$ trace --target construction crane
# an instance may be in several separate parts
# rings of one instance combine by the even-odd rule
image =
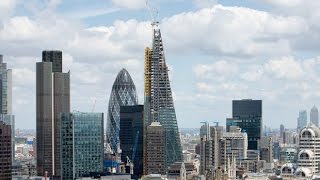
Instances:
[[[156,26],[160,25],[159,24],[159,13],[158,9],[155,8],[150,5],[149,0],[145,0],[146,4],[147,7],[149,12],[152,23],[151,24],[153,27]]]
[[[127,157],[127,161],[126,166],[129,166],[130,168],[130,174],[133,175],[133,163],[127,155],[126,159]]]
[[[216,126],[220,126],[219,125],[220,122],[214,121],[213,123],[217,124],[216,125]]]

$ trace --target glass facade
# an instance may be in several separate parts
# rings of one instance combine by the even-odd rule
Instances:
[[[63,113],[61,116],[61,145],[62,167],[62,179],[72,179],[76,178],[81,177],[90,173],[101,173],[103,170],[103,157],[104,153],[103,142],[103,113],[91,113],[75,112],[73,113]]]
[[[166,167],[167,167],[176,162],[182,161],[182,149],[179,135],[179,131],[176,116],[168,72],[169,71],[165,60],[163,44],[160,29],[157,24],[154,24],[153,29],[153,39],[152,48],[146,48],[145,53],[145,121],[145,125],[147,126],[154,122],[159,122],[164,127],[165,133],[165,147]]]
[[[137,105],[138,103],[136,88],[130,75],[126,69],[122,69],[118,74],[113,85],[109,101],[109,103],[107,121],[107,142],[111,144],[110,145],[111,148],[114,153],[117,153],[119,149],[118,148],[120,145],[119,139],[120,123],[120,106],[124,106]]]
[[[122,151],[121,158],[122,162],[126,162],[128,156],[134,165],[134,173],[137,177],[141,177],[143,173],[143,136],[144,132],[143,123],[143,113],[144,105],[137,105],[135,106],[121,106],[120,111],[120,147]]]
[[[227,119],[226,123],[227,131],[231,130],[230,129],[230,126],[239,126],[242,130],[242,132],[246,132],[248,136],[248,149],[251,150],[257,150],[258,148],[258,141],[260,140],[262,131],[262,100],[256,100],[247,99],[243,100],[233,100],[232,105],[232,109],[233,117],[228,119]]]

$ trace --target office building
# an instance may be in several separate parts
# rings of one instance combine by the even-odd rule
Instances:
[[[221,159],[222,159],[225,161],[221,164],[223,165],[227,165],[228,159],[232,159],[232,157],[233,157],[239,161],[247,158],[248,142],[248,138],[246,133],[242,132],[241,133],[241,128],[238,127],[233,129],[229,132],[227,132],[223,134],[223,141],[224,145],[220,145],[220,146],[225,149],[223,151],[226,153],[221,154]]]
[[[311,172],[311,174],[315,174],[319,173],[320,169],[319,170],[320,158],[320,130],[318,127],[311,123],[310,123],[300,131],[299,137],[299,143],[298,158],[297,163],[298,161],[298,167],[303,169],[307,169],[308,172]],[[302,172],[305,173],[307,172]]]
[[[262,100],[243,99],[245,100],[233,100],[232,103],[232,118],[228,118],[226,121],[226,125],[227,131],[228,133],[230,130],[230,126],[237,126],[241,128],[242,132],[246,132],[248,136],[248,149],[251,150],[258,150],[258,143],[261,137],[262,133]]]
[[[60,135],[60,113],[66,112],[66,113],[70,112],[70,72],[66,73],[62,73],[62,67],[60,68],[61,51],[44,51],[43,54],[48,56],[43,57],[43,62],[38,62],[36,65],[36,113],[37,157],[37,171],[39,176],[43,176],[47,173],[49,177],[54,176],[61,177]]]
[[[3,180],[11,180],[12,176],[11,174],[12,160],[12,142],[11,126],[2,121],[0,121],[0,179]]]
[[[12,116],[12,70],[7,68],[7,63],[3,63],[3,57],[4,56],[0,55],[0,121],[2,121],[11,126],[11,136],[12,140],[11,144],[12,148],[12,162],[14,162],[15,156],[15,118],[13,114]]]
[[[136,88],[132,79],[130,75],[126,69],[122,69],[118,74],[116,78],[112,87],[112,89],[109,101],[107,120],[107,141],[111,147],[112,153],[116,153],[116,154],[120,153],[119,130],[120,132],[120,107],[122,106],[126,106],[137,105],[138,103]]]
[[[120,109],[120,147],[122,151],[121,158],[122,162],[126,162],[128,157],[133,164],[134,170],[133,172],[135,176],[140,177],[143,175],[143,136],[144,132],[143,119],[143,112],[144,108],[143,105],[136,105],[134,106],[121,106]]]
[[[199,174],[204,175],[205,175],[211,172],[212,170],[212,155],[213,157],[212,150],[212,143],[210,133],[210,127],[208,122],[205,122],[205,124],[201,126],[200,131],[200,170]]]
[[[306,125],[307,127],[307,112],[305,110],[301,110],[300,112],[299,110],[299,117],[297,119],[297,132],[300,132],[302,128],[303,129]]]
[[[311,110],[310,113],[310,122],[311,122],[317,126],[318,128],[319,126],[319,113],[317,107],[314,105]]]
[[[280,126],[280,139],[283,139],[283,133],[285,129],[284,125],[282,123]]]
[[[165,175],[166,173],[166,168],[165,147],[165,131],[163,126],[158,122],[154,122],[149,126],[147,127],[146,136],[146,157],[146,163],[144,167],[144,173],[145,175],[152,174],[158,174]]]
[[[61,179],[72,179],[79,178],[88,176],[91,173],[101,173],[103,170],[104,142],[103,121],[103,113],[94,113],[75,112],[71,113],[61,113],[61,158],[62,170]]]
[[[273,146],[272,137],[261,137],[259,145],[260,153],[260,160],[264,160],[268,163],[272,163],[273,161]]]
[[[153,30],[153,41],[151,48],[147,47],[145,51],[145,100],[144,104],[145,112],[145,124],[149,125],[153,122],[160,122],[164,129],[165,133],[165,146],[166,168],[170,165],[176,162],[182,161],[183,158],[179,132],[176,116],[172,94],[168,72],[168,67],[165,60],[164,51],[164,45],[162,39],[160,28],[158,22],[152,22]]]

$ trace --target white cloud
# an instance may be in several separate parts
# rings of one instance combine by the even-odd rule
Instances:
[[[116,6],[125,8],[132,9],[136,10],[145,8],[146,7],[146,3],[145,0],[112,0],[112,1]]]
[[[217,0],[193,0],[193,2],[196,6],[201,8],[205,7],[209,7],[217,4],[218,3]]]
[[[300,79],[304,77],[306,72],[304,70],[300,62],[296,60],[292,57],[284,57],[280,59],[273,59],[268,62],[264,65],[264,67],[267,73],[276,78],[278,78],[294,80]]]
[[[16,4],[16,0],[1,0],[0,3],[0,24],[2,20],[6,17],[10,16]]]
[[[182,51],[199,51],[215,55],[240,56],[273,55],[283,55],[291,53],[293,40],[303,35],[308,32],[308,24],[301,18],[293,16],[288,17],[275,15],[269,13],[241,7],[227,7],[220,5],[216,5],[211,8],[206,8],[193,12],[189,12],[183,13],[164,19],[163,24],[163,30],[171,49]]]

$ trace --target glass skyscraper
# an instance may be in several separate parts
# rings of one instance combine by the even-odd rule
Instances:
[[[182,161],[182,149],[180,140],[178,127],[170,83],[169,79],[168,70],[165,59],[163,43],[159,26],[157,22],[153,22],[153,41],[151,49],[147,47],[145,51],[145,125],[148,126],[153,122],[160,122],[164,129],[165,133],[164,135],[165,139],[165,147],[166,167],[178,161]]]
[[[61,149],[62,179],[70,180],[81,177],[90,173],[101,173],[103,170],[104,141],[103,130],[103,113],[93,113],[76,112],[72,113],[61,113]]]
[[[143,119],[143,109],[144,109],[143,105],[137,105],[133,106],[121,106],[120,111],[120,147],[122,151],[121,158],[122,162],[126,162],[128,156],[134,165],[134,170],[133,174],[140,178],[143,173],[143,136],[144,132]]]
[[[113,153],[118,153],[120,144],[119,140],[120,122],[120,106],[122,106],[137,105],[138,103],[136,88],[130,75],[126,69],[122,69],[118,74],[114,82],[111,93],[109,101],[109,103],[107,121],[107,142],[109,143]]]
[[[307,111],[305,110],[300,110],[299,113],[299,117],[297,119],[297,130],[298,132],[302,129],[307,126]]]
[[[258,150],[258,143],[262,135],[262,100],[243,99],[245,100],[233,100],[232,103],[232,118],[228,118],[226,122],[227,133],[228,132],[230,131],[230,126],[239,126],[242,130],[242,132],[246,132],[248,136],[248,149],[251,150]]]

